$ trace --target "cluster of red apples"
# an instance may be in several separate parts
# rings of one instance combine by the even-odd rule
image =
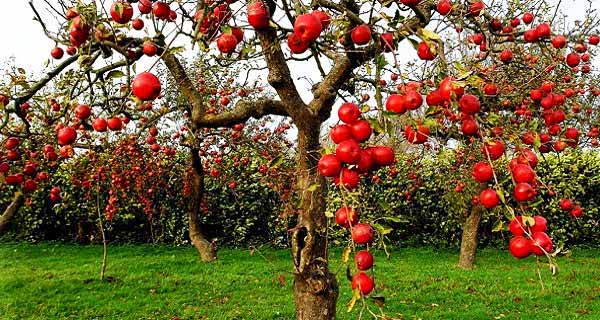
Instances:
[[[355,189],[358,185],[360,180],[360,174],[366,175],[379,168],[392,165],[395,159],[393,148],[385,146],[376,146],[361,148],[360,143],[364,143],[370,138],[372,131],[369,122],[360,118],[361,112],[355,103],[344,103],[339,108],[338,115],[343,124],[339,124],[333,127],[330,132],[330,137],[336,145],[336,154],[327,154],[322,156],[318,164],[319,173],[326,177],[333,177],[335,185],[340,185],[349,190]],[[354,245],[368,245],[374,240],[374,229],[367,223],[359,223],[359,215],[356,209],[345,206],[337,211],[335,215],[336,223],[342,227],[350,229]],[[373,266],[373,257],[368,250],[363,250],[356,253],[355,258],[356,266],[359,271],[352,279],[351,285],[353,289],[359,290],[362,295],[368,295],[374,288],[374,279],[364,272]]]

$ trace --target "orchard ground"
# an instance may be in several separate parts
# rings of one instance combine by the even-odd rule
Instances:
[[[255,250],[221,249],[217,263],[199,264],[196,251],[190,247],[148,246],[109,246],[108,282],[98,281],[101,257],[101,247],[48,244],[0,244],[0,319],[293,319],[292,276],[288,250],[260,249]],[[456,251],[403,248],[391,250],[391,259],[387,261],[380,250],[376,254],[376,275],[386,286],[377,290],[387,298],[384,309],[388,316],[406,319],[600,319],[600,249],[574,249],[571,255],[558,258],[559,275],[552,277],[546,269],[542,269],[545,290],[541,289],[534,262],[530,260],[516,260],[505,250],[486,249],[479,251],[477,269],[467,272],[456,267]],[[332,269],[336,273],[341,286],[338,309],[339,319],[357,319],[358,312],[347,313],[345,309],[351,293],[341,262],[341,250],[334,249],[331,255]],[[363,318],[371,319],[367,313]]]

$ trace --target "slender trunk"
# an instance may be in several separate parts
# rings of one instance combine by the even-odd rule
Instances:
[[[13,200],[5,210],[0,219],[0,235],[7,228],[12,219],[14,215],[24,203],[24,197],[21,192],[16,192],[14,196]]]
[[[203,170],[200,157],[198,154],[199,149],[192,148],[192,169],[190,187],[191,185],[191,193],[188,202],[190,207],[188,212],[189,236],[192,243],[197,250],[202,261],[209,262],[216,260],[216,247],[208,241],[204,236],[201,228],[199,216],[200,212],[201,204],[204,194],[204,187]]]
[[[459,267],[466,269],[473,269],[476,256],[478,230],[482,212],[481,206],[473,206],[470,211],[464,222],[463,221],[461,244],[459,262]]]
[[[297,225],[292,236],[292,251],[294,263],[294,296],[297,319],[302,320],[326,320],[335,319],[338,294],[338,286],[336,278],[328,269],[327,236],[327,219],[325,215],[325,200],[326,190],[325,181],[317,172],[317,163],[320,156],[319,152],[320,146],[319,138],[320,128],[319,121],[309,121],[297,124],[299,129],[298,138],[298,189],[301,194],[301,202]]]
[[[107,244],[105,231],[103,225],[102,216],[100,216],[99,219],[99,226],[101,233],[103,249],[102,260],[101,272],[100,277],[101,281],[105,280],[106,269],[107,265]]]

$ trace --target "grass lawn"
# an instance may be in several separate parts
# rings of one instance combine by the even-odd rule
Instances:
[[[199,263],[192,248],[140,246],[109,246],[109,264],[107,274],[115,279],[111,282],[98,281],[102,249],[96,246],[0,244],[0,319],[173,319],[294,319],[289,251],[268,249],[257,251],[223,249],[219,253],[219,262],[212,264]],[[560,274],[552,278],[546,269],[541,270],[546,289],[542,291],[536,272],[535,261],[531,258],[523,261],[515,260],[505,251],[483,249],[478,258],[478,269],[468,272],[455,268],[457,256],[456,252],[425,249],[402,249],[393,251],[391,260],[385,260],[381,252],[376,253],[376,275],[384,287],[377,290],[386,297],[384,311],[389,316],[401,319],[600,319],[600,250],[575,250],[572,256],[559,258]],[[333,270],[337,272],[340,283],[339,319],[357,319],[361,304],[350,315],[345,308],[352,294],[340,263],[341,252],[337,250],[332,253]],[[378,308],[369,301],[373,311]]]

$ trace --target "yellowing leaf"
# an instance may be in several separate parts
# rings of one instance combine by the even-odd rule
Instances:
[[[361,297],[359,288],[356,288],[354,291],[353,297],[352,298],[348,304],[348,308],[347,312],[351,312],[356,303],[360,297]]]
[[[342,260],[345,264],[346,263],[348,262],[351,251],[352,251],[350,247],[346,247],[343,252],[342,256]]]
[[[440,40],[441,38],[438,34],[430,30],[424,29],[420,29],[421,36],[425,39],[423,40]]]

